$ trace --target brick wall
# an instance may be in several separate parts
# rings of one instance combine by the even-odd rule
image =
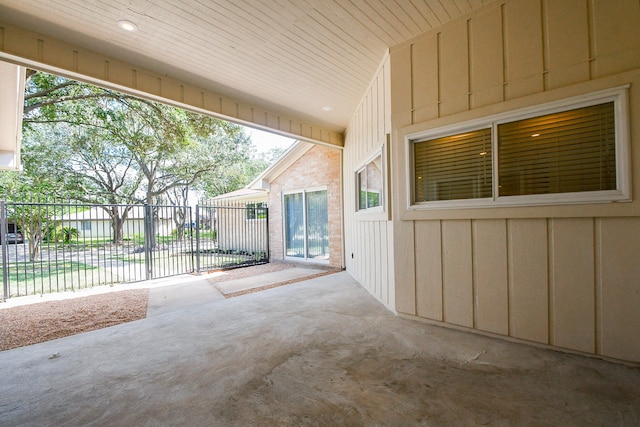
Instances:
[[[329,264],[334,267],[340,268],[342,267],[341,198],[340,162],[341,150],[315,145],[284,172],[270,183],[269,200],[269,225],[271,260],[284,260],[284,242],[282,209],[283,201],[283,193],[293,191],[322,188],[326,188],[328,201],[329,241]]]

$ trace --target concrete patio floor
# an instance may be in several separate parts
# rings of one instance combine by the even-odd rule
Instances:
[[[186,425],[190,426],[407,425],[640,425],[640,369],[586,357],[572,355],[419,323],[394,316],[357,284],[346,271],[229,299],[201,300],[199,304],[179,305],[146,319],[0,353],[0,425],[69,426],[86,425],[103,426]]]

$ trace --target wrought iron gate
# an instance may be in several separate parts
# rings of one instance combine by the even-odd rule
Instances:
[[[195,219],[190,206],[140,205],[102,205],[75,203],[8,202],[0,201],[0,242],[3,289],[2,298],[71,290],[96,286],[140,281],[208,270],[238,267],[269,262],[268,248],[267,207],[261,203],[230,206],[195,206]]]

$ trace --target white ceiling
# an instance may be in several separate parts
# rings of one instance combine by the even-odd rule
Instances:
[[[480,7],[494,0],[101,0],[0,0],[0,20],[56,38],[247,102],[268,106],[276,110],[307,117],[336,131],[342,131],[362,98],[387,49]],[[120,29],[116,22],[125,18],[137,24],[139,30],[130,34]]]

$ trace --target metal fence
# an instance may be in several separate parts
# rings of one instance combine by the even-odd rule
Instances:
[[[194,218],[192,207],[156,205],[103,205],[76,203],[0,202],[0,239],[3,298],[72,290],[96,286],[139,281],[207,270],[228,268],[268,262],[268,234],[265,221],[254,221],[253,227],[247,227],[243,222],[230,220],[232,216],[248,218],[256,214],[256,205],[228,207],[196,206]],[[259,215],[266,218],[267,206],[260,206]],[[228,209],[235,209],[236,214],[229,216]]]
[[[198,271],[220,268],[231,268],[266,263],[269,259],[268,209],[266,203],[260,202],[228,202],[224,203],[201,205],[196,206],[196,218],[200,221],[196,223],[196,251],[198,255],[196,261],[196,267]],[[209,224],[213,230],[213,236],[206,234]]]

